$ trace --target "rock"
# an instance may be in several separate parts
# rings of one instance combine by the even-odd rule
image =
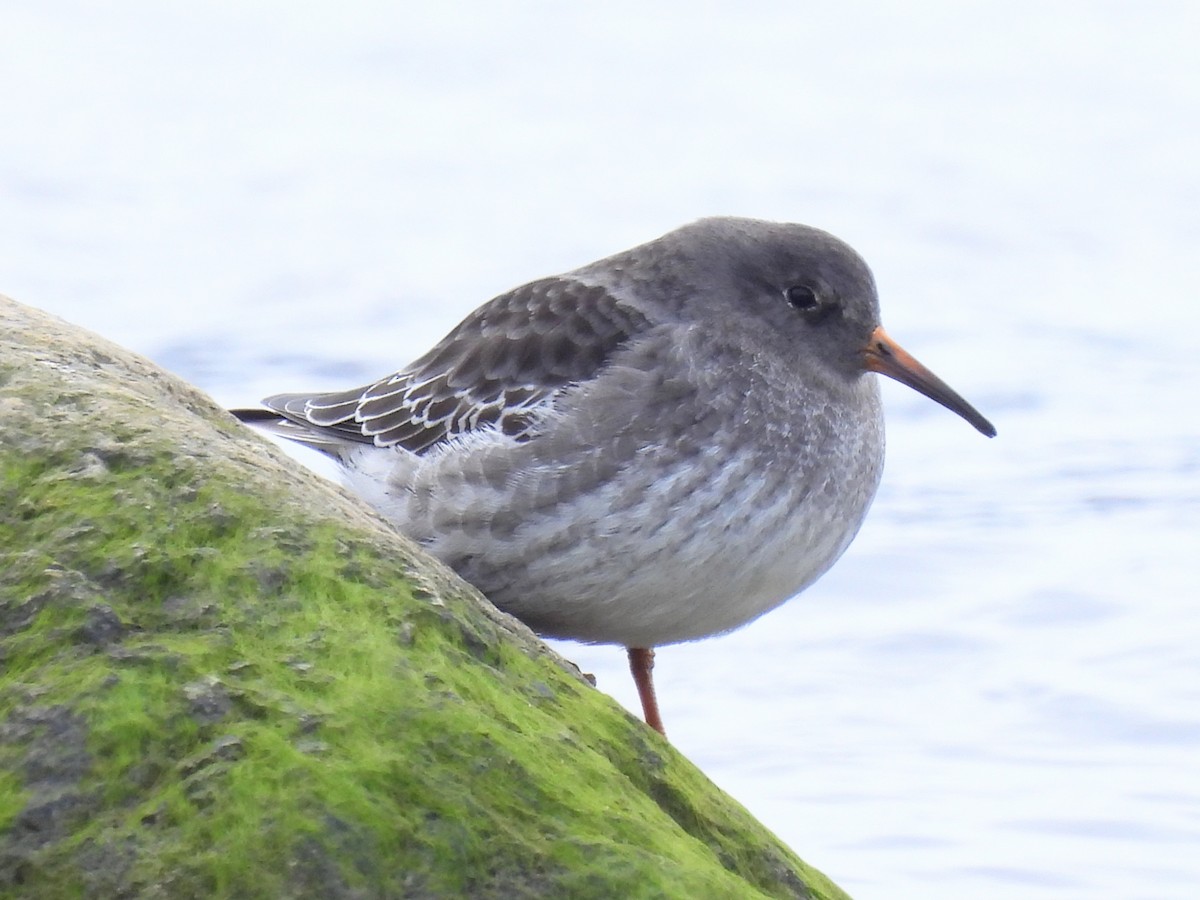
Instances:
[[[591,686],[531,633],[400,536],[354,497],[302,469],[192,388],[144,360],[43,313],[0,299],[0,895],[123,897],[844,897],[838,889],[805,864],[648,728]]]

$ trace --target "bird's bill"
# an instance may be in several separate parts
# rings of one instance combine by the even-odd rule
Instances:
[[[917,391],[959,415],[987,437],[995,437],[996,428],[960,395],[890,338],[881,326],[875,328],[864,351],[866,369],[885,375]]]

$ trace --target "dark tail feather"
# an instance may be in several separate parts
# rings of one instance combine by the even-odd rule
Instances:
[[[256,408],[252,409],[233,409],[228,411],[242,422],[261,429],[266,432],[297,442],[318,450],[340,461],[352,443],[371,440],[359,434],[350,436],[350,441],[337,430],[319,427],[306,422],[297,420],[270,409]]]
[[[253,409],[232,409],[228,411],[240,421],[247,423],[253,423],[283,420],[283,418],[280,414],[271,410],[262,408],[255,408]]]

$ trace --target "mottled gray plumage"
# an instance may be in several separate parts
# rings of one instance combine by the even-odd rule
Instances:
[[[321,427],[320,442],[324,447],[328,440],[373,443],[379,447],[397,446],[419,454],[455,436],[492,428],[523,441],[528,438],[535,410],[564,386],[590,378],[618,348],[647,323],[635,309],[620,304],[602,287],[588,286],[572,279],[551,277],[534,282],[497,297],[471,314],[432,350],[405,369],[365,387],[325,394],[282,394],[265,399],[264,404],[294,422]]]
[[[399,527],[481,589],[495,603],[546,635],[644,648],[730,631],[804,589],[837,559],[858,529],[878,485],[883,459],[883,426],[877,385],[868,368],[896,377],[963,415],[987,434],[991,424],[882,333],[874,280],[860,256],[832,235],[804,226],[720,217],[704,220],[573,272],[532,282],[483,304],[428,353],[409,366],[366,387],[336,393],[275,395],[263,401],[274,413],[243,411],[242,416],[327,452],[343,463],[350,483]]]

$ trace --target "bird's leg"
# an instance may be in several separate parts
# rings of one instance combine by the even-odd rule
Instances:
[[[631,647],[627,649],[630,669],[637,688],[643,709],[645,721],[651,727],[665,736],[665,731],[659,711],[653,683],[652,672],[654,664],[654,650],[649,648],[637,648]]]

